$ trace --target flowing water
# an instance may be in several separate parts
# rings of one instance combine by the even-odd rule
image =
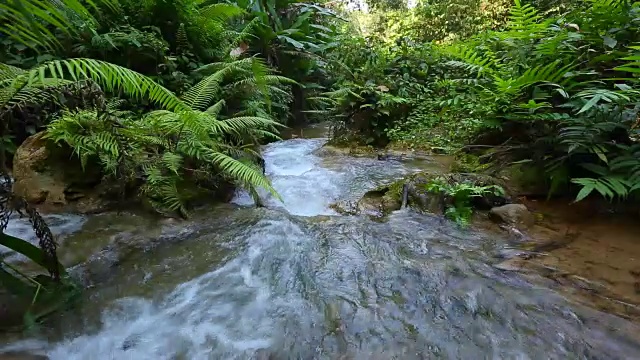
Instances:
[[[292,139],[268,145],[264,151],[267,171],[285,203],[267,198],[267,208],[253,208],[247,195],[239,194],[232,205],[219,206],[195,216],[197,221],[208,225],[193,238],[128,259],[113,270],[112,280],[86,292],[86,299],[72,310],[51,318],[45,327],[25,338],[13,340],[4,350],[26,349],[47,355],[52,359],[308,359],[483,359],[631,359],[640,357],[640,327],[628,321],[577,305],[548,289],[531,284],[515,274],[493,268],[506,240],[457,226],[443,219],[401,210],[378,222],[364,216],[339,216],[328,207],[334,201],[361,196],[365,191],[416,169],[400,163],[332,155],[317,155],[324,139]],[[437,168],[437,164],[422,165]]]

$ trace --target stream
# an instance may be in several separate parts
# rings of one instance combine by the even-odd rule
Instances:
[[[420,169],[439,167],[437,163],[410,164],[321,153],[326,139],[299,139],[268,144],[263,151],[267,172],[284,203],[265,195],[266,208],[255,208],[247,194],[238,193],[232,204],[213,206],[194,215],[194,222],[201,225],[195,236],[121,261],[105,283],[90,289],[72,309],[54,315],[35,331],[13,337],[0,347],[0,351],[22,350],[46,355],[51,359],[524,359],[631,359],[640,357],[640,325],[571,302],[552,290],[529,282],[517,274],[493,268],[508,240],[468,228],[464,229],[442,218],[400,209],[381,222],[365,216],[339,216],[328,206],[337,200],[356,199],[375,186]],[[85,240],[92,241],[93,231],[84,226]],[[85,224],[85,220],[69,217],[73,224]]]

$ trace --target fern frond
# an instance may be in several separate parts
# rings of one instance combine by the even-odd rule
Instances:
[[[186,92],[182,97],[185,104],[194,110],[202,110],[206,109],[220,90],[220,85],[226,77],[235,70],[232,66],[227,66],[206,77]]]
[[[216,123],[221,125],[218,129],[225,132],[235,132],[237,133],[245,131],[248,129],[252,130],[260,128],[271,127],[282,127],[283,125],[275,121],[266,118],[258,117],[251,117],[248,116],[244,117],[237,117],[223,120]]]
[[[585,112],[602,102],[611,103],[628,102],[632,99],[626,94],[632,94],[639,95],[640,92],[632,90],[624,91],[617,91],[605,89],[590,89],[579,92],[574,97],[585,101],[583,105],[577,113],[580,114]]]
[[[115,9],[119,6],[116,0],[87,1],[88,8],[83,1],[75,0],[14,0],[0,2],[0,32],[14,39],[19,43],[31,48],[43,47],[49,49],[53,49],[60,46],[53,29],[69,34],[75,33],[78,29],[75,24],[96,24],[95,18],[90,13],[98,9],[95,3],[101,3]],[[83,21],[72,21],[79,19]]]
[[[611,10],[619,7],[629,2],[626,0],[589,0],[592,4],[593,8],[598,9]]]
[[[0,118],[3,114],[10,113],[13,109],[23,107],[29,104],[52,102],[58,102],[58,95],[64,91],[74,87],[78,83],[62,79],[54,79],[46,78],[29,86],[27,84],[26,78],[17,79],[7,80],[4,85],[0,82]],[[8,84],[7,86],[1,86]]]
[[[2,63],[0,63],[0,84],[8,80],[11,80],[25,73],[27,71],[17,67]]]
[[[172,172],[178,175],[179,173],[184,159],[181,155],[171,152],[167,152],[163,154],[162,159],[163,165]]]
[[[209,152],[208,156],[211,160],[216,165],[233,179],[245,186],[251,188],[263,188],[270,192],[275,197],[280,200],[282,200],[280,196],[272,186],[268,179],[258,170],[235,159],[229,156],[219,152]]]
[[[216,4],[208,5],[199,9],[200,15],[206,18],[221,22],[226,21],[234,17],[244,14],[246,12],[241,8],[235,4],[223,3],[218,3]]]
[[[208,108],[204,112],[212,116],[217,117],[220,112],[225,105],[226,103],[224,99],[221,99],[213,105]]]
[[[538,14],[538,11],[530,4],[522,4],[522,0],[515,0],[515,4],[511,7],[510,12],[508,27],[510,30],[523,31],[531,31],[532,27],[536,27],[542,18],[542,16]]]
[[[189,49],[190,45],[184,23],[181,23],[177,31],[176,36],[176,46],[179,52],[180,51],[185,51]]]
[[[459,61],[452,60],[447,62],[448,65],[461,68],[471,73],[475,73],[479,76],[484,73],[493,74],[498,67],[497,62],[493,56],[486,56],[485,54],[481,54],[469,48],[462,46],[450,47],[446,53],[461,60]]]
[[[79,58],[77,59],[57,60],[45,63],[13,79],[13,86],[23,83],[27,86],[34,86],[51,81],[72,81],[92,80],[107,90],[116,92],[120,91],[129,96],[136,98],[146,98],[169,110],[178,110],[187,108],[185,104],[171,92],[151,79],[132,70],[100,60]]]
[[[299,84],[294,80],[283,76],[275,75],[264,75],[262,79],[266,85],[273,84]],[[256,86],[259,80],[254,77],[250,77],[230,83],[227,87],[233,88],[233,87]]]

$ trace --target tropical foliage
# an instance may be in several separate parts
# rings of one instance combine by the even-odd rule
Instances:
[[[450,0],[436,3],[420,2],[412,9],[399,8],[383,11],[379,4],[370,15],[359,13],[356,17],[392,16],[395,11],[414,26],[397,27],[390,31],[365,26],[361,40],[350,40],[349,48],[335,53],[336,58],[350,67],[335,85],[338,105],[335,109],[336,115],[344,117],[335,125],[342,130],[335,136],[380,144],[391,141],[393,146],[430,148],[434,151],[463,152],[479,156],[484,163],[493,164],[494,172],[513,167],[525,168],[528,174],[540,174],[532,181],[546,184],[549,194],[573,193],[579,201],[592,194],[598,194],[610,200],[624,200],[637,195],[639,189],[638,84],[638,3],[621,0],[564,1],[532,1],[518,0],[491,8],[481,1]],[[442,27],[433,30],[431,23],[416,20],[428,8],[430,19],[441,19],[452,26],[438,35]],[[463,5],[469,14],[479,14],[477,24],[442,8],[457,9]],[[365,54],[360,62],[354,61],[360,54]]]
[[[319,90],[328,75],[322,57],[331,45],[337,14],[319,5],[285,1],[243,1],[235,3],[194,0],[168,1],[105,0],[90,2],[71,0],[29,0],[3,2],[0,6],[0,126],[0,167],[7,180],[3,184],[3,231],[14,209],[26,208],[40,238],[42,250],[3,233],[1,245],[23,254],[48,269],[55,281],[66,278],[58,275],[64,271],[57,262],[55,241],[43,220],[31,206],[11,193],[10,167],[14,150],[30,135],[43,131],[43,140],[67,149],[79,159],[83,167],[98,165],[104,181],[112,184],[113,195],[145,201],[162,214],[187,216],[189,207],[204,199],[224,198],[236,187],[246,188],[255,198],[262,187],[278,197],[265,176],[258,149],[259,144],[278,138],[278,128],[292,120],[306,121],[306,112],[316,105],[307,101],[306,93]],[[23,289],[45,289],[44,283],[2,260],[2,284],[24,285]]]
[[[504,189],[496,185],[481,186],[465,182],[457,182],[452,184],[442,178],[436,178],[425,185],[426,191],[434,195],[443,196],[446,206],[444,213],[445,217],[463,226],[468,224],[473,214],[473,199],[488,195],[501,196],[505,196]]]
[[[13,151],[29,136],[40,132],[49,145],[57,145],[74,154],[83,166],[97,166],[116,195],[151,203],[159,213],[185,216],[198,200],[213,198],[240,186],[257,197],[259,187],[274,192],[260,165],[259,145],[277,138],[279,126],[331,118],[334,143],[426,149],[457,154],[458,158],[473,159],[473,169],[498,172],[516,167],[536,176],[534,182],[544,184],[550,194],[571,194],[577,201],[596,195],[615,201],[636,201],[640,186],[640,144],[638,75],[640,71],[640,4],[625,0],[420,0],[414,1],[370,0],[357,6],[349,2],[305,3],[292,0],[240,0],[233,2],[193,0],[100,0],[25,0],[0,3],[0,169],[3,175],[2,231],[14,209],[25,209],[42,241],[40,250],[3,233],[0,244],[24,254],[48,270],[54,279],[65,278],[55,255],[55,241],[34,208],[11,193],[9,177]],[[454,199],[446,215],[459,222],[467,221],[469,199],[497,189],[449,185],[436,182],[429,187]],[[0,269],[3,283],[23,284],[32,296],[48,286],[3,260]]]

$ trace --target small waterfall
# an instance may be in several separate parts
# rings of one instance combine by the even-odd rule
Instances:
[[[401,209],[405,209],[407,207],[408,199],[408,193],[409,187],[407,183],[406,182],[403,186],[402,200]]]

